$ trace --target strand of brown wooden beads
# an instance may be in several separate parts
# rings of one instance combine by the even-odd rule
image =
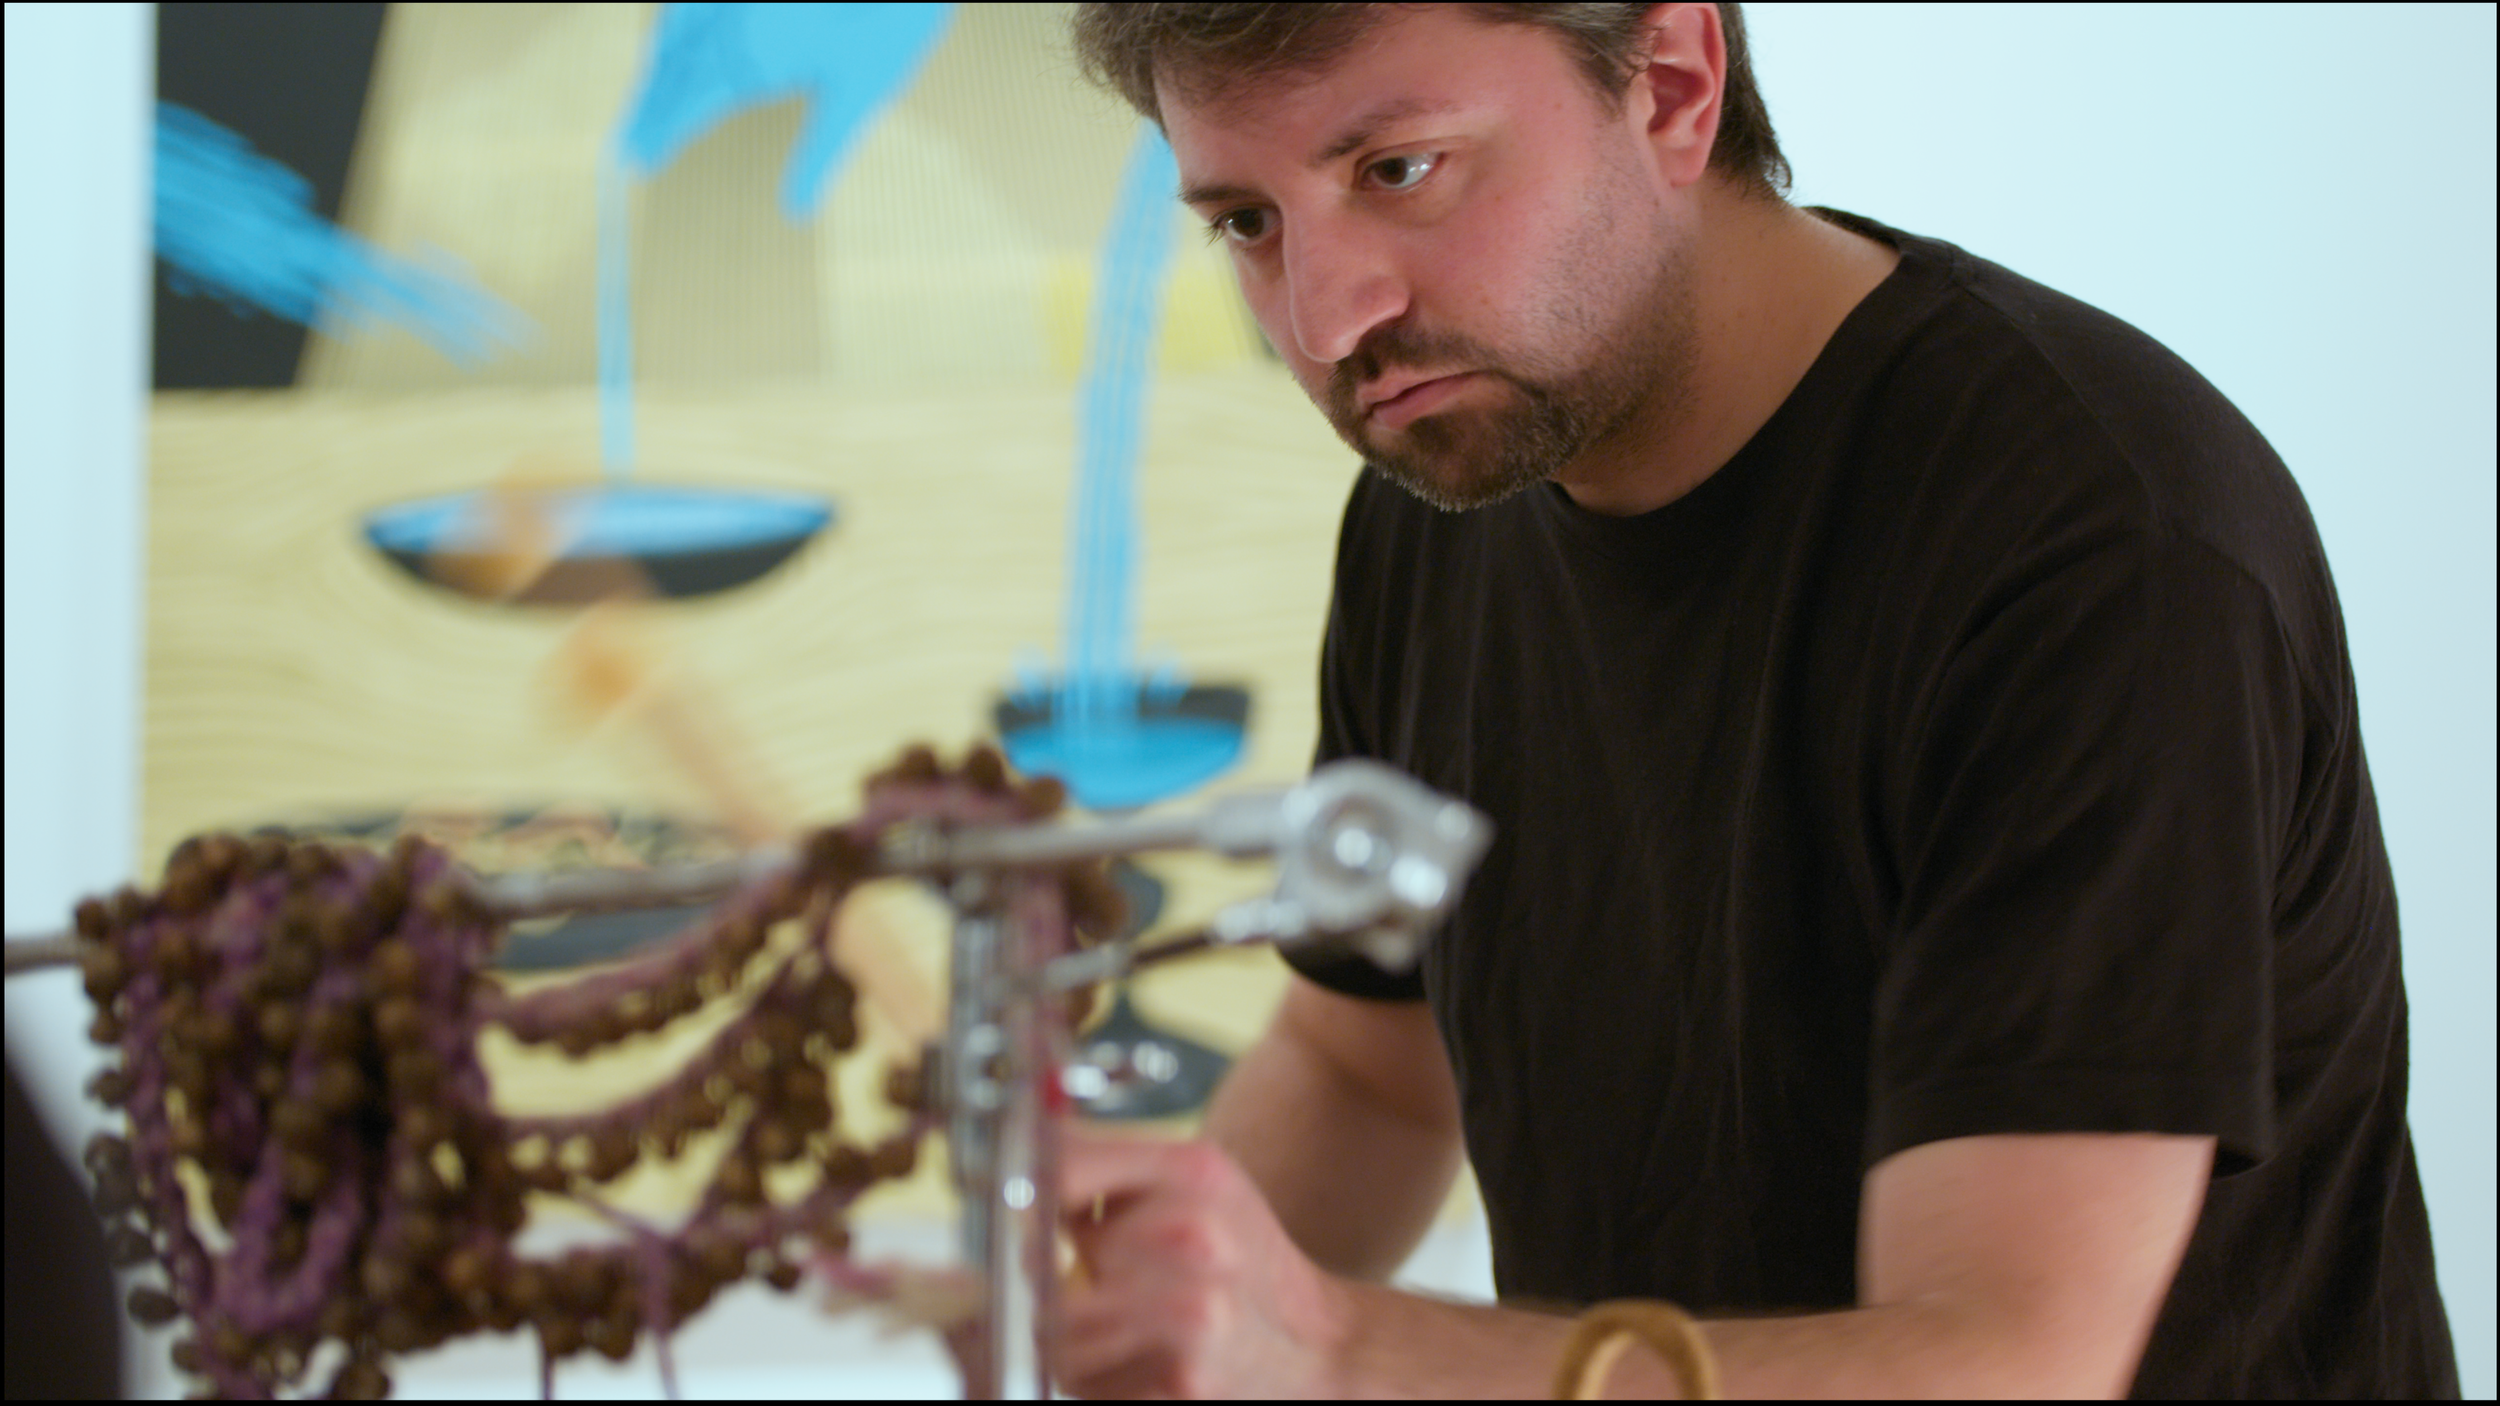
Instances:
[[[621,1361],[650,1332],[669,1379],[666,1335],[729,1284],[754,1275],[789,1290],[810,1258],[837,1264],[848,1245],[845,1211],[868,1186],[907,1174],[934,1118],[915,1068],[892,1070],[887,1094],[912,1115],[892,1138],[863,1148],[838,1137],[830,1067],[857,1042],[854,988],[829,957],[833,918],[849,889],[872,874],[882,831],[904,820],[953,825],[1041,819],[1061,804],[1055,782],[1016,785],[986,747],[951,770],[917,747],[869,782],[861,816],[807,836],[796,872],[749,887],[649,954],[589,978],[516,998],[485,972],[502,928],[468,898],[445,851],[405,838],[386,855],[262,836],[202,836],[179,846],[155,895],[128,889],[77,909],[87,990],[100,1009],[92,1034],[121,1054],[90,1091],[127,1114],[128,1136],[98,1138],[86,1152],[118,1264],[160,1263],[166,1284],[134,1289],[128,1307],[144,1323],[186,1322],[173,1357],[210,1395],[263,1397],[305,1388],[318,1348],[337,1363],[322,1390],[334,1398],[387,1395],[389,1358],[480,1331],[534,1330],[546,1365],[587,1349]],[[522,1118],[496,1112],[476,1050],[485,1025],[580,1056],[653,1031],[719,997],[753,988],[752,1002],[677,1074],[647,1094],[581,1116]],[[595,1191],[648,1157],[675,1158],[698,1131],[735,1126],[695,1211],[674,1230],[629,1221],[623,1241],[530,1260],[514,1249],[530,1192],[569,1196],[601,1210]],[[1098,864],[1025,877],[1021,913],[1092,934],[1116,924],[1119,897]],[[766,1172],[800,1163],[817,1169],[813,1190],[780,1204],[766,1195]],[[770,929],[796,918],[807,937],[784,955],[767,952]]]

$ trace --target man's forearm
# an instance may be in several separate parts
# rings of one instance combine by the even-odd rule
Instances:
[[[1369,1280],[1384,1279],[1401,1265],[1446,1198],[1462,1161],[1454,1136],[1445,1131],[1427,1128],[1377,1107],[1318,1055],[1293,1042],[1270,1039],[1253,1047],[1229,1077],[1209,1110],[1203,1132],[1246,1170],[1301,1251],[1329,1272]]]
[[[2098,1381],[2028,1348],[2007,1317],[1940,1300],[1780,1318],[1716,1320],[1703,1323],[1727,1398],[1875,1398],[1948,1396],[1991,1398],[2123,1394],[2127,1382]],[[1353,1397],[1535,1397],[1548,1395],[1572,1322],[1569,1318],[1502,1308],[1454,1304],[1362,1283],[1342,1282],[1344,1335],[1333,1347],[1338,1395]],[[1608,1396],[1681,1397],[1687,1388],[1659,1358],[1637,1348],[1622,1355],[1606,1381]]]

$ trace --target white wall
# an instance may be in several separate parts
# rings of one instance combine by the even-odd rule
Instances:
[[[2398,884],[2412,1015],[2412,1120],[2467,1397],[2494,1394],[2495,1250],[2495,363],[2494,10],[2489,6],[1759,5],[1745,7],[1759,81],[1796,178],[1795,195],[1949,241],[2129,319],[2182,354],[2250,415],[2294,471],[2318,522],[2344,606],[2361,694],[2364,732]]]
[[[129,879],[138,840],[139,677],[149,290],[149,137],[153,91],[153,6],[10,4],[5,9],[5,683],[5,920],[8,933],[59,929],[72,901]],[[73,974],[59,971],[9,980],[5,997],[8,1055],[59,1138],[73,1153],[104,1118],[78,1091],[102,1057],[84,1036],[91,1009]],[[142,1391],[167,1387],[161,1344],[135,1333],[126,1340],[127,1381]]]
[[[5,908],[7,932],[59,929],[74,898],[127,880],[137,845],[142,479],[149,310],[148,158],[153,80],[152,6],[11,4],[6,7]],[[85,998],[68,972],[10,981],[6,1032],[13,1059],[29,1049],[85,1051]],[[30,1075],[30,1092],[59,1124],[81,1103],[57,1053]]]
[[[2292,465],[2316,513],[2342,594],[2362,690],[2365,729],[2401,893],[2413,1014],[2413,1119],[2468,1396],[2495,1392],[2494,772],[2494,13],[2488,6],[2359,8],[1755,4],[1749,11],[1759,73],[1804,198],[1951,241],[2116,312],[2169,343],[2239,403]],[[135,848],[147,120],[152,29],[148,6],[7,6],[6,911],[9,931],[57,925],[72,897],[124,879]],[[11,1051],[75,1049],[84,998],[59,974],[10,983],[7,1012]],[[49,1089],[66,1104],[77,1077],[62,1070]]]

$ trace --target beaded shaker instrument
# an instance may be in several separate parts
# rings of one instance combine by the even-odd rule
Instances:
[[[220,1396],[301,1391],[324,1362],[328,1395],[384,1395],[389,1358],[481,1331],[533,1330],[549,1385],[554,1362],[585,1350],[622,1360],[649,1333],[672,1391],[667,1335],[726,1286],[752,1276],[793,1289],[809,1264],[848,1295],[911,1290],[850,1263],[845,1212],[868,1187],[909,1173],[924,1135],[945,1127],[973,1292],[929,1315],[953,1321],[968,1396],[1048,1395],[1051,1298],[1053,1127],[1072,1090],[1139,1076],[1069,1058],[1073,1004],[1101,980],[1171,956],[1249,942],[1345,944],[1393,966],[1411,962],[1489,839],[1481,817],[1374,763],[1338,763],[1286,793],[1229,798],[1194,816],[1045,825],[1061,802],[1055,782],[1016,783],[986,747],[951,769],[920,747],[869,781],[859,817],[738,861],[683,870],[475,879],[434,846],[406,839],[386,855],[264,836],[201,836],[178,847],[156,894],[129,889],[78,906],[76,948],[98,1014],[92,1034],[121,1054],[90,1091],[128,1116],[128,1136],[98,1138],[86,1155],[117,1263],[162,1265],[167,1282],[133,1290],[129,1309],[144,1323],[186,1322],[174,1361]],[[835,913],[857,883],[896,873],[933,882],[956,908],[948,1032],[927,1058],[889,1072],[886,1095],[906,1113],[900,1130],[868,1147],[841,1139],[830,1070],[858,1039],[853,983],[830,957]],[[747,1004],[668,1080],[609,1109],[524,1118],[494,1109],[475,1047],[486,1026],[579,1056],[655,1031],[733,993]],[[725,894],[708,917],[635,959],[563,985],[515,995],[485,971],[507,923],[518,916]],[[1278,860],[1277,892],[1222,911],[1206,928],[1159,944],[1078,946],[1080,935],[1118,931],[1118,897],[1100,862],[1115,855],[1183,846]],[[666,1229],[604,1206],[596,1189],[716,1128],[728,1143],[691,1215]],[[515,1247],[531,1194],[571,1198],[623,1227],[619,1241],[534,1259]],[[807,1190],[776,1200],[767,1178]]]

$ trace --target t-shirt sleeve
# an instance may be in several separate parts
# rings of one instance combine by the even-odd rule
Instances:
[[[1874,1001],[1866,1165],[1931,1140],[2000,1133],[2137,1132],[2217,1136],[2224,1173],[2269,1156],[2275,1136],[2270,1030],[2275,868],[2297,793],[2302,731],[2299,675],[2268,595],[2212,549],[2148,529],[2055,554],[2014,573],[1978,607],[1964,641],[1937,670],[1897,775],[1893,843],[1903,889]]]
[[[1318,736],[1313,768],[1351,756],[1393,761],[1382,754],[1357,702],[1366,696],[1359,680],[1379,676],[1376,664],[1362,660],[1364,638],[1372,632],[1357,628],[1353,620],[1366,598],[1362,577],[1363,559],[1356,542],[1366,499],[1368,473],[1353,490],[1339,540],[1335,582],[1320,659]],[[1425,994],[1419,969],[1401,973],[1388,972],[1357,952],[1292,952],[1284,955],[1292,969],[1321,986],[1342,995],[1379,1000],[1422,1000]]]

